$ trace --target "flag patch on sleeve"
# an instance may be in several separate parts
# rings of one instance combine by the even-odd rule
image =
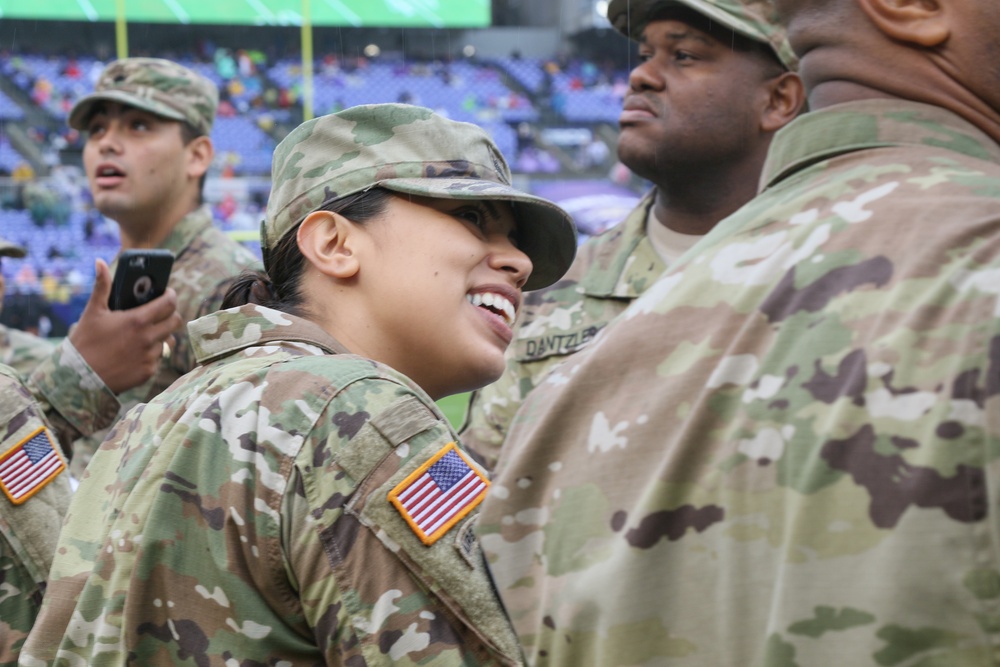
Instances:
[[[0,458],[0,488],[12,503],[16,505],[22,504],[65,469],[65,462],[45,427],[41,427],[23,440]]]
[[[459,451],[453,442],[446,446],[389,492],[388,499],[397,509],[423,543],[430,546],[479,504],[485,496],[489,481],[473,467],[463,453]]]

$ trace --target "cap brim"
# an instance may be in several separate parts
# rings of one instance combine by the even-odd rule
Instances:
[[[130,92],[112,90],[103,92],[90,94],[77,101],[71,110],[68,119],[68,126],[81,132],[86,129],[86,123],[93,107],[96,103],[106,101],[116,102],[143,110],[171,120],[183,121],[187,118],[181,113],[150,100],[139,97]]]
[[[650,11],[654,6],[658,8],[674,5],[692,10],[703,16],[748,39],[768,46],[783,65],[790,71],[797,70],[798,60],[788,46],[786,54],[772,39],[755,31],[744,22],[738,19],[728,12],[716,6],[709,0],[665,0],[661,2],[654,0],[613,0],[609,3],[607,15],[609,22],[620,33],[634,41],[641,41],[642,32],[646,25]]]
[[[523,289],[534,290],[551,285],[564,275],[574,260],[577,246],[576,228],[570,215],[552,202],[499,183],[483,180],[432,178],[387,179],[374,184],[389,190],[420,196],[449,199],[506,201],[516,204],[517,232],[519,247],[532,260],[533,270]]]

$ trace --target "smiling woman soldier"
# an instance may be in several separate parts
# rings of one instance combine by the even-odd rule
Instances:
[[[520,650],[487,576],[472,528],[489,480],[463,449],[433,400],[486,384],[499,376],[523,289],[536,289],[558,280],[573,259],[576,235],[568,215],[554,204],[511,188],[509,169],[491,140],[476,126],[444,119],[421,107],[391,104],[357,107],[302,124],[277,147],[273,163],[273,189],[261,235],[266,273],[246,276],[227,294],[226,309],[194,321],[189,330],[201,365],[154,400],[126,415],[99,450],[69,510],[43,611],[24,651],[28,663],[338,665],[520,665]]]

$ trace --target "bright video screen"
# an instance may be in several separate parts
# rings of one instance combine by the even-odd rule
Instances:
[[[320,26],[368,27],[415,27],[434,28],[457,27],[487,27],[490,23],[490,0],[310,0],[309,8],[312,24]],[[126,19],[131,22],[262,25],[301,25],[304,2],[297,0],[125,0]],[[21,0],[0,0],[0,18],[21,19],[111,21],[116,20],[117,0],[47,0],[32,2]]]

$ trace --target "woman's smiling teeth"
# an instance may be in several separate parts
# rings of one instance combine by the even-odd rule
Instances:
[[[475,306],[487,308],[501,316],[508,326],[513,326],[516,316],[516,312],[514,306],[510,300],[505,297],[495,293],[486,292],[467,295],[467,300]]]

